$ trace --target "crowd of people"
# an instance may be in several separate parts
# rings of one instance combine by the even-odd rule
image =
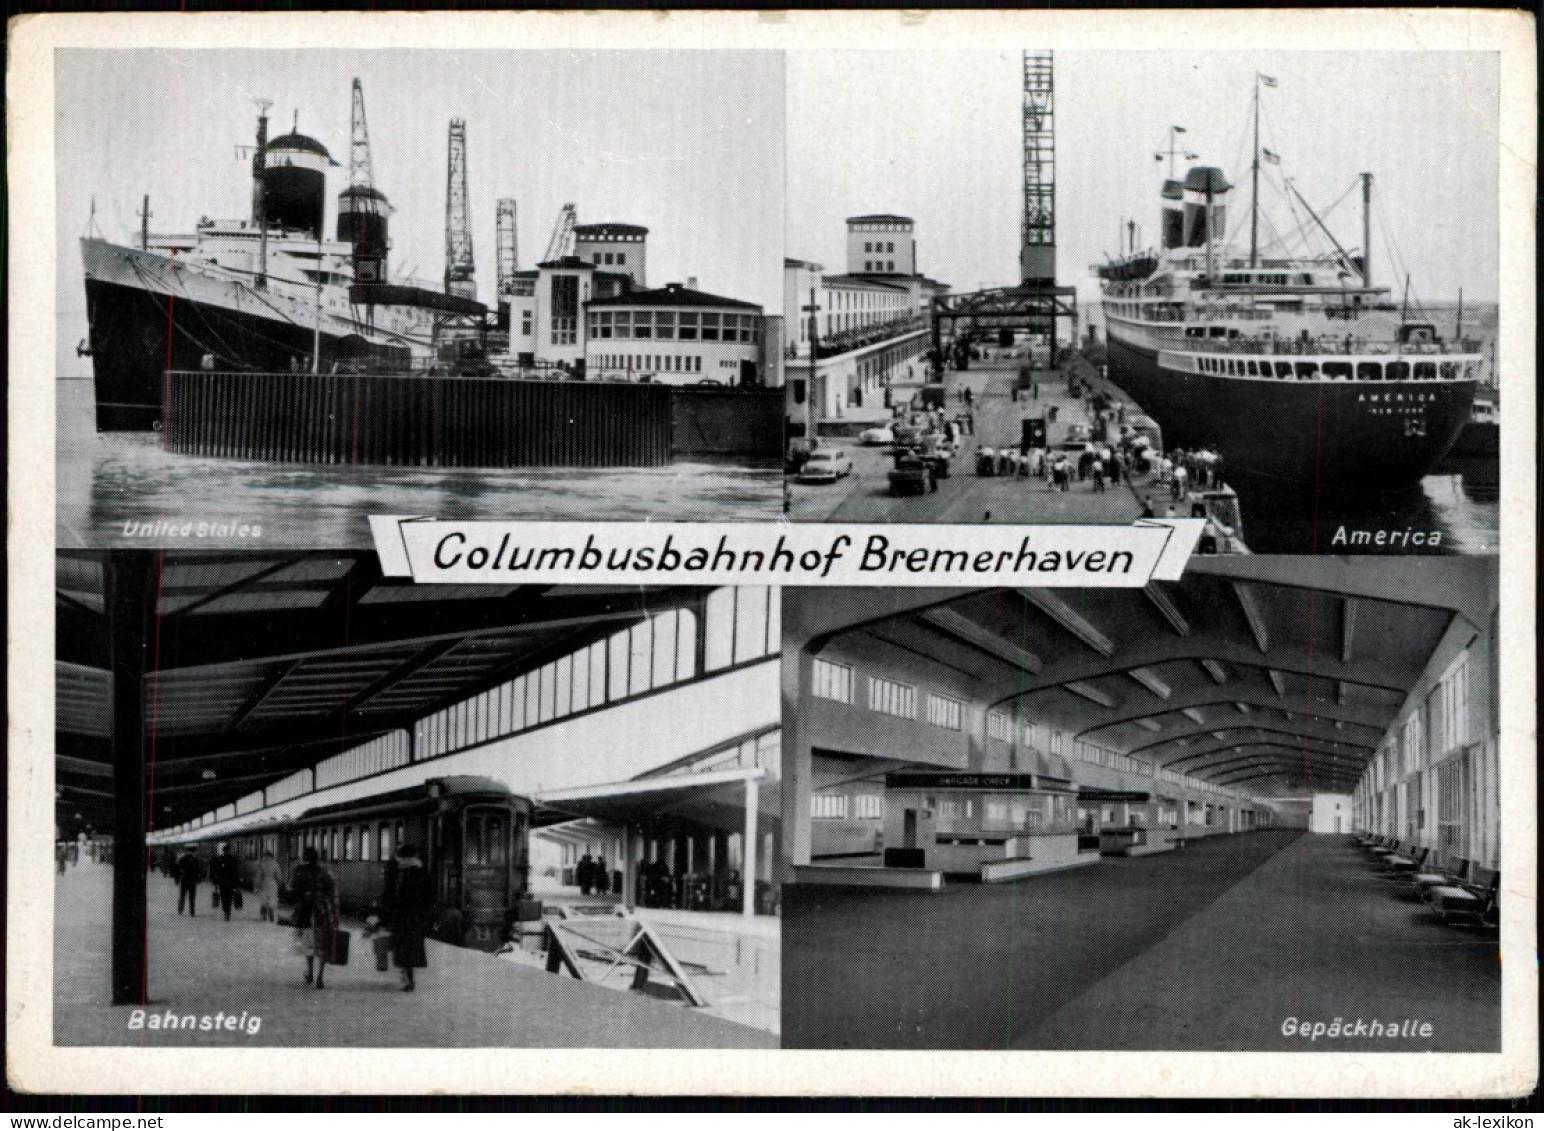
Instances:
[[[325,989],[326,966],[346,961],[346,942],[340,938],[340,908],[336,881],[313,847],[306,847],[286,884],[272,850],[265,850],[252,869],[252,891],[258,903],[259,921],[292,927],[294,952],[305,959],[305,984]],[[416,988],[415,971],[427,967],[426,938],[434,927],[435,907],[431,882],[416,845],[401,843],[385,866],[382,888],[365,923],[365,933],[398,971],[402,991],[411,992]],[[229,921],[244,905],[241,866],[226,844],[206,864],[192,845],[178,854],[159,854],[160,869],[176,883],[178,915],[196,916],[201,883],[209,881],[211,907]],[[281,899],[293,907],[289,921],[280,918]],[[387,962],[377,961],[378,969],[388,970]]]

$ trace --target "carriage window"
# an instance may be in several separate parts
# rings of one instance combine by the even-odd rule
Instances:
[[[1378,381],[1383,379],[1382,364],[1378,362],[1364,361],[1357,364],[1357,375],[1360,380],[1373,381]]]
[[[1410,368],[1409,363],[1402,361],[1390,361],[1386,367],[1386,379],[1390,381],[1408,381],[1410,376]]]
[[[358,830],[359,838],[359,860],[369,862],[372,857],[372,841],[371,830],[368,825],[361,825]]]
[[[341,854],[340,834],[338,828],[329,829],[329,855],[331,860],[335,862],[339,861]]]
[[[394,856],[396,846],[401,845],[405,839],[405,823],[401,819],[395,822],[394,830],[393,853]]]

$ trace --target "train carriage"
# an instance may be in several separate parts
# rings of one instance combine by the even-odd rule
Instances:
[[[528,887],[529,865],[528,846],[533,804],[492,779],[468,776],[432,778],[419,785],[308,810],[296,817],[240,832],[188,837],[206,863],[226,844],[239,861],[242,887],[254,888],[257,865],[265,851],[272,851],[286,880],[311,846],[336,882],[343,912],[366,915],[380,898],[396,847],[404,842],[418,845],[428,872],[436,910],[433,937],[453,944],[493,950],[507,938]]]

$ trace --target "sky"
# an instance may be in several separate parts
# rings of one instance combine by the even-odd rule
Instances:
[[[1498,291],[1498,65],[1494,53],[1063,51],[1054,55],[1058,281],[1078,285],[1086,304],[1098,293],[1089,267],[1116,253],[1126,219],[1140,224],[1142,244],[1155,241],[1164,163],[1154,160],[1175,124],[1196,162],[1220,166],[1235,186],[1229,226],[1247,228],[1254,74],[1278,80],[1261,94],[1262,143],[1282,159],[1262,175],[1261,210],[1283,232],[1297,231],[1270,174],[1287,175],[1348,251],[1363,242],[1359,186],[1334,205],[1364,170],[1373,173],[1373,280],[1402,291],[1404,272],[1412,274],[1411,294],[1422,301],[1465,300],[1495,302]],[[788,254],[843,269],[847,215],[895,211],[915,218],[920,270],[963,291],[1015,282],[1022,197],[1021,53],[1003,52],[794,51],[788,55]]]
[[[328,234],[334,234],[336,194],[348,181],[352,78],[362,80],[376,185],[391,202],[392,272],[407,270],[437,287],[443,282],[448,122],[454,116],[466,119],[468,179],[479,298],[491,303],[495,287],[495,202],[506,195],[517,199],[519,266],[531,267],[545,251],[562,203],[574,202],[580,223],[619,221],[648,226],[648,282],[651,287],[696,276],[701,289],[779,309],[781,302],[784,128],[783,63],[777,52],[365,51],[61,50],[56,69],[57,233],[61,316],[79,315],[79,333],[61,329],[61,351],[85,335],[77,240],[86,231],[95,199],[97,224],[107,238],[137,240],[141,197],[150,194],[151,232],[189,232],[200,217],[245,218],[250,214],[250,159],[236,152],[255,138],[257,97],[271,98],[270,136],[289,131],[297,110],[300,131],[321,141],[341,164],[329,178]]]

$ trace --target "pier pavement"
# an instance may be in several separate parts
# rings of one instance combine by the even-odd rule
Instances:
[[[353,935],[351,964],[327,969],[325,990],[304,983],[304,959],[292,953],[293,930],[260,920],[253,897],[228,922],[209,906],[209,885],[200,885],[197,916],[178,916],[176,884],[157,873],[150,876],[146,924],[149,958],[144,1006],[110,1005],[111,866],[83,862],[55,879],[54,1042],[61,1045],[352,1047],[447,1047],[768,1048],[778,1046],[776,1034],[641,993],[622,991],[551,974],[509,958],[428,941],[428,968],[420,972],[415,993],[400,992],[395,972],[378,973],[358,922],[343,921]],[[136,1008],[158,1015],[262,1018],[257,1032],[129,1029]],[[718,979],[707,977],[700,983],[712,999]]]
[[[1087,401],[1068,395],[1069,366],[1076,367],[1081,380],[1102,385],[1095,369],[1074,355],[1060,370],[1037,371],[1035,391],[1013,393],[1022,356],[1007,355],[974,362],[969,370],[945,373],[946,415],[952,417],[967,412],[962,391],[970,389],[975,432],[967,436],[953,458],[949,477],[940,481],[936,492],[919,496],[892,496],[887,477],[894,463],[889,446],[865,447],[854,438],[822,437],[822,448],[840,447],[851,456],[855,468],[850,476],[833,484],[790,483],[790,516],[797,521],[1127,525],[1141,515],[1144,496],[1153,497],[1156,513],[1163,516],[1169,497],[1167,485],[1157,483],[1155,474],[1107,486],[1104,492],[1095,492],[1091,481],[1073,482],[1068,492],[1052,491],[1044,478],[977,477],[975,467],[978,448],[1018,447],[1024,419],[1042,415],[1056,419],[1048,422],[1048,442],[1053,449],[1064,443],[1073,424],[1089,424]],[[1135,406],[1111,386],[1111,392],[1134,412]]]

